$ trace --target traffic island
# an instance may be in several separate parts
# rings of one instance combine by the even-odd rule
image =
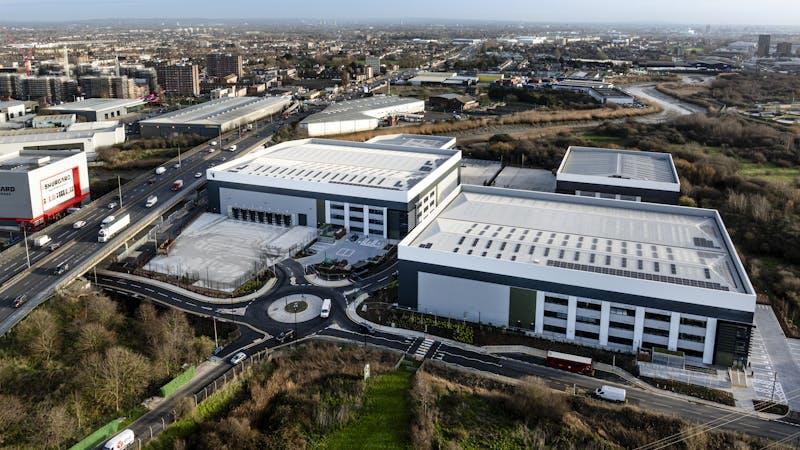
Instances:
[[[267,311],[268,317],[277,322],[288,324],[306,322],[319,317],[322,307],[323,299],[317,296],[305,294],[293,294],[276,300],[268,307]]]

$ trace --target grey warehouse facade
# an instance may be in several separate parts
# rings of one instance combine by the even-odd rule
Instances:
[[[570,146],[567,151],[556,173],[556,192],[589,197],[609,198],[623,200],[671,204],[677,204],[680,196],[680,182],[671,155],[666,153]]]
[[[298,225],[316,227],[326,224],[342,227],[348,231],[398,241],[431,213],[435,208],[459,183],[460,150],[427,148],[366,142],[362,143],[320,139],[306,139],[281,143],[207,170],[209,210],[235,219],[284,226]]]
[[[717,212],[712,210],[465,185],[461,185],[422,223],[399,244],[400,306],[445,317],[521,329],[544,337],[629,352],[640,349],[663,348],[684,353],[688,359],[708,364],[728,365],[747,361],[756,295]]]
[[[236,128],[279,113],[285,109],[291,102],[290,97],[233,97],[213,100],[164,114],[157,117],[140,122],[141,132],[142,137],[169,137],[179,134],[195,134],[208,138],[213,138]]]

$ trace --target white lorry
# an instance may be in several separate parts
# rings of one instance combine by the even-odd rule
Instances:
[[[160,175],[166,172],[166,168],[164,167],[159,167],[155,169],[155,173],[156,175]]]
[[[51,238],[47,235],[40,235],[42,236],[38,236],[33,239],[33,243],[34,247],[41,248],[42,248],[50,242],[51,242]]]
[[[606,385],[604,385],[594,390],[594,395],[598,398],[609,401],[613,402],[624,403],[626,400],[626,390],[624,389]]]
[[[158,200],[157,196],[153,195],[152,195],[147,198],[145,205],[147,208],[151,208],[152,207],[156,204]]]
[[[105,443],[102,450],[121,450],[129,447],[134,444],[135,440],[135,435],[133,431],[129,429],[126,429],[114,436]]]
[[[130,222],[130,214],[126,214],[118,217],[113,221],[102,226],[98,234],[98,242],[104,243],[111,239],[115,234],[127,226]]]

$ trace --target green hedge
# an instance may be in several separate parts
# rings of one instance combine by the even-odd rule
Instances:
[[[70,450],[87,450],[95,447],[118,431],[121,419],[115,419],[97,430],[70,448]]]
[[[196,370],[196,366],[191,366],[185,371],[171,380],[171,381],[160,388],[159,391],[160,395],[165,398],[170,396],[173,394],[185,384],[195,376]]]

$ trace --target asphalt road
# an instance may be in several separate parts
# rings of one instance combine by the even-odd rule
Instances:
[[[247,151],[259,141],[274,133],[284,122],[278,121],[244,134],[240,140],[235,138],[235,131],[223,137],[226,146],[236,142],[238,149],[234,152],[218,150],[209,154],[210,144],[203,144],[187,152],[182,158],[179,169],[167,164],[167,172],[159,176],[149,174],[138,178],[124,185],[122,206],[110,211],[106,206],[109,198],[105,197],[86,206],[79,212],[48,227],[44,232],[63,245],[53,252],[35,251],[32,269],[27,269],[24,250],[10,249],[0,255],[0,282],[5,283],[0,292],[0,321],[7,329],[20,314],[28,313],[23,308],[17,309],[13,307],[13,301],[19,294],[26,294],[29,298],[39,292],[45,291],[62,277],[80,275],[75,273],[58,276],[53,272],[60,264],[69,264],[73,269],[79,264],[94,257],[109,244],[97,242],[97,238],[100,222],[110,214],[118,216],[128,212],[131,216],[131,226],[153,212],[143,204],[148,196],[156,195],[161,202],[176,195],[188,196],[190,192],[187,188],[177,193],[171,191],[172,182],[182,178],[186,186],[205,179],[205,171],[220,162],[220,157],[231,158]],[[87,223],[82,229],[73,229],[73,222],[84,219]],[[156,177],[154,184],[148,184],[148,178]],[[203,175],[198,178],[193,175],[199,172]]]
[[[323,336],[347,340],[355,343],[396,350],[408,355],[430,359],[473,370],[518,379],[528,376],[535,376],[546,380],[552,388],[564,391],[574,388],[587,393],[607,383],[627,389],[629,403],[647,410],[703,424],[710,423],[714,428],[741,432],[771,439],[781,439],[800,431],[797,426],[784,422],[764,419],[673,397],[606,380],[571,373],[533,363],[529,358],[510,355],[493,355],[441,342],[432,336],[428,338],[429,348],[421,347],[426,339],[379,331],[369,332],[360,325],[350,321],[345,312],[347,302],[345,292],[353,290],[354,286],[334,289],[308,284],[302,276],[302,266],[290,259],[278,265],[276,272],[278,276],[276,287],[263,297],[247,302],[221,306],[203,304],[157,287],[131,283],[114,276],[100,277],[99,284],[103,287],[119,293],[143,297],[196,314],[235,322],[249,330],[238,340],[228,345],[219,355],[226,360],[238,351],[243,351],[249,355],[282,344],[274,336],[289,329],[295,332],[295,339],[311,336]],[[334,299],[336,306],[328,320],[318,318],[307,322],[295,324],[278,323],[268,317],[267,309],[271,303],[288,295],[301,293]],[[396,269],[394,265],[389,265],[361,282],[358,290],[365,291],[379,288],[387,283]],[[244,316],[232,316],[219,310],[247,306]],[[293,277],[296,284],[289,283]]]

